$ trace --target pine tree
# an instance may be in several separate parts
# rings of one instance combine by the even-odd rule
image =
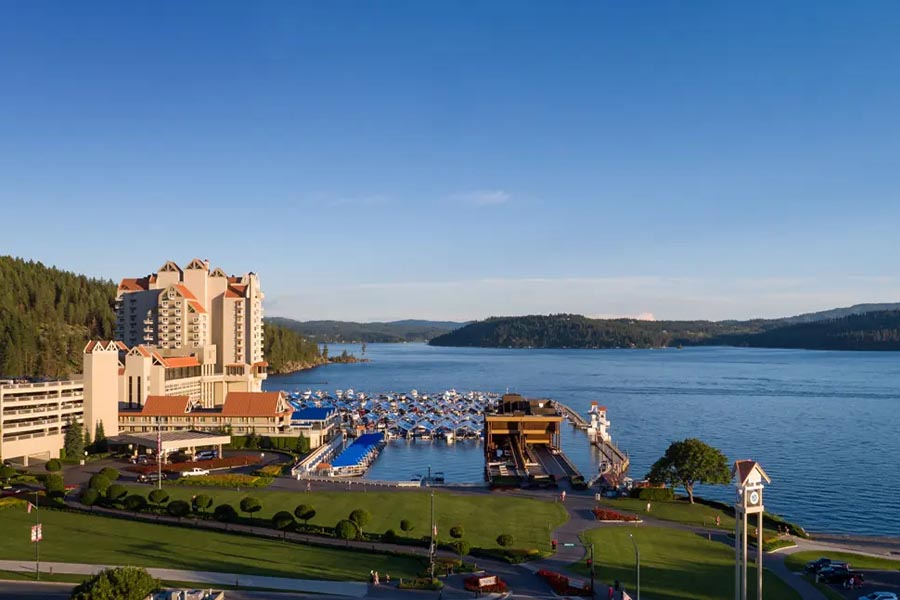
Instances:
[[[108,443],[105,434],[102,419],[97,424],[95,432],[94,441],[94,446],[97,453],[108,451]]]
[[[83,429],[80,421],[74,420],[67,428],[64,438],[64,450],[67,458],[75,459],[83,456],[85,446],[84,445]]]

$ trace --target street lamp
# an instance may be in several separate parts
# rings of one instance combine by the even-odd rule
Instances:
[[[640,555],[638,546],[632,534],[629,533],[629,537],[631,540],[635,550],[636,560],[636,580],[637,578],[636,591],[637,596],[636,600],[640,600]]]

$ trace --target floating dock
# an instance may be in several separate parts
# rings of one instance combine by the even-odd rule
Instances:
[[[338,455],[331,464],[331,477],[355,477],[364,475],[369,466],[377,457],[384,446],[384,434],[379,432],[360,435]]]
[[[484,426],[486,477],[494,485],[551,485],[560,479],[581,477],[578,471],[561,450],[560,431],[564,417],[557,402],[547,399],[527,399],[518,394],[505,394],[493,411],[484,414]]]

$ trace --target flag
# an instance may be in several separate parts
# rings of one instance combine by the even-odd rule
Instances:
[[[33,508],[35,508],[33,504],[29,502],[27,504],[27,513],[30,514]]]
[[[433,525],[433,536],[436,537],[437,537],[438,533],[438,530],[436,525],[437,524]]]

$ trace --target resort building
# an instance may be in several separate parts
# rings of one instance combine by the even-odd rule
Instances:
[[[162,358],[197,357],[198,366],[203,366],[199,375],[207,379],[197,392],[191,391],[207,408],[222,402],[228,391],[259,391],[266,376],[266,364],[263,357],[263,295],[257,275],[251,272],[240,276],[228,276],[220,267],[210,270],[209,261],[194,259],[183,269],[171,260],[162,265],[157,272],[144,277],[123,279],[118,286],[116,305],[116,337],[130,347],[154,347]],[[229,385],[212,386],[211,376],[226,378]],[[201,383],[199,379],[190,385]]]
[[[213,408],[204,408],[188,396],[149,396],[142,406],[122,406],[118,414],[119,431],[127,433],[186,431],[198,431],[212,433],[228,433],[236,435],[254,434],[268,436],[300,435],[298,431],[291,433],[290,428],[291,409],[282,392],[233,392],[228,394],[224,404]]]
[[[24,464],[28,465],[28,456],[43,460],[58,457],[62,448],[66,428],[72,420],[82,418],[84,408],[84,384],[82,380],[71,380],[36,383],[22,383],[9,380],[0,380],[0,455],[4,458],[21,457]]]

